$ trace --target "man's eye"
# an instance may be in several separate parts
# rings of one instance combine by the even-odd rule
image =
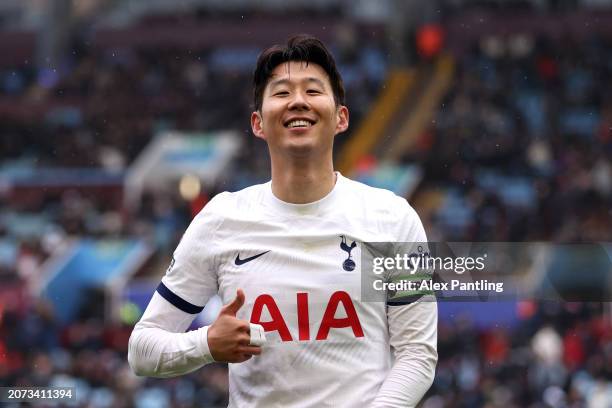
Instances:
[[[316,89],[310,89],[306,91],[308,92],[306,93],[313,94],[319,94],[322,92]]]
[[[289,94],[289,92],[287,91],[280,91],[275,93],[274,92],[273,96],[285,96]]]

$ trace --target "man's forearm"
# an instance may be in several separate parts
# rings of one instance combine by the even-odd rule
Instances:
[[[207,337],[208,326],[189,332],[184,332],[193,319],[194,315],[189,315],[175,308],[156,293],[141,320],[136,326],[130,337],[128,351],[128,361],[133,371],[139,376],[170,377],[187,373],[193,371],[206,364],[214,361],[208,348]]]
[[[378,393],[372,408],[406,408],[416,406],[433,383],[436,363],[435,350],[419,350],[421,347],[415,347],[409,352],[404,354],[396,360],[392,369],[380,389]]]
[[[417,405],[432,384],[434,379],[437,360],[437,306],[434,298],[425,297],[411,304],[399,306],[389,306],[387,312],[389,325],[390,343],[395,355],[395,363],[380,389],[372,407],[378,408],[413,407]]]

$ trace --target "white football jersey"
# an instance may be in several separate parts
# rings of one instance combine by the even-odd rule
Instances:
[[[393,329],[390,336],[388,306],[383,302],[361,302],[361,246],[363,242],[384,241],[425,242],[426,238],[420,219],[405,200],[386,190],[376,189],[348,179],[339,174],[334,188],[324,199],[308,204],[290,204],[279,200],[272,193],[270,183],[253,186],[238,192],[218,194],[191,223],[175,252],[173,261],[157,290],[164,298],[182,310],[193,314],[199,312],[210,297],[218,293],[225,304],[233,300],[239,287],[245,291],[246,301],[236,317],[264,326],[267,340],[261,355],[239,364],[229,364],[230,407],[350,407],[367,406],[372,403],[392,366]],[[435,337],[429,333],[424,340],[435,355]],[[424,316],[421,320],[436,325],[437,316]],[[437,313],[434,305],[427,313]]]

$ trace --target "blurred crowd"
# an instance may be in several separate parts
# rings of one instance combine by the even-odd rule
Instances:
[[[226,407],[228,402],[227,367],[221,364],[210,365],[189,375],[167,380],[141,378],[134,375],[127,363],[127,345],[132,326],[125,324],[109,324],[99,317],[84,316],[68,326],[59,325],[54,318],[52,308],[41,300],[24,306],[22,310],[14,310],[7,305],[1,312],[0,331],[0,383],[4,386],[35,387],[72,387],[76,399],[63,406],[71,406],[105,408],[138,407],[147,408],[186,407]],[[3,403],[5,407],[18,407],[18,403]],[[40,403],[35,406],[58,406]]]
[[[455,85],[437,115],[425,161],[426,174],[420,191],[443,188],[447,195],[445,202],[430,222],[430,234],[449,240],[472,241],[540,241],[585,242],[609,241],[612,235],[612,62],[612,39],[595,35],[583,41],[576,41],[568,37],[555,41],[522,35],[511,38],[490,37],[473,46],[470,52],[458,61]]]
[[[591,303],[525,302],[519,305],[523,319],[516,327],[496,327],[483,329],[474,326],[468,316],[460,316],[452,323],[442,323],[439,327],[439,362],[435,381],[424,401],[424,408],[460,407],[591,408],[604,408],[612,406],[612,324],[608,318],[602,316],[602,303]]]
[[[245,134],[242,168],[259,170],[258,178],[266,178],[268,170],[267,164],[257,167],[252,149],[255,138],[250,135],[250,114],[252,110],[252,73],[260,48],[252,46],[239,47],[220,44],[216,48],[158,47],[144,46],[122,47],[91,46],[93,34],[75,36],[68,53],[55,68],[35,68],[32,63],[0,69],[0,159],[7,160],[35,158],[36,166],[99,167],[115,170],[127,167],[156,134],[166,129],[192,131],[233,129]],[[331,45],[344,79],[349,103],[353,106],[351,119],[356,124],[375,96],[385,78],[387,62],[383,39],[348,28],[339,30],[339,40]]]
[[[456,82],[437,115],[425,161],[426,176],[418,194],[425,196],[431,190],[445,190],[446,200],[427,220],[430,239],[466,241],[520,241],[609,242],[612,236],[612,90],[612,39],[594,36],[582,42],[566,37],[560,41],[522,36],[513,39],[490,37],[475,45],[457,63]],[[612,407],[612,327],[607,304],[544,303],[538,304],[519,304],[527,314],[517,327],[477,328],[465,317],[452,324],[442,323],[439,329],[439,362],[436,380],[423,407]]]
[[[420,156],[405,157],[424,165],[424,180],[417,191],[417,203],[434,191],[443,191],[443,201],[423,219],[431,241],[609,241],[612,234],[612,40],[598,37],[579,42],[522,37],[511,43],[495,37],[474,45],[470,52],[458,58],[454,85],[437,115]],[[3,170],[23,167],[101,168],[111,172],[124,172],[156,133],[167,129],[190,130],[236,129],[246,137],[226,183],[214,189],[230,190],[267,179],[269,170],[264,145],[249,134],[249,116],[251,109],[250,74],[258,50],[233,48],[203,49],[110,49],[89,47],[86,38],[78,37],[58,68],[35,70],[30,64],[0,70],[0,158]],[[137,214],[126,214],[121,206],[106,197],[74,190],[51,192],[40,199],[20,203],[8,202],[0,185],[0,328],[0,384],[24,386],[75,386],[81,407],[156,407],[227,406],[227,367],[215,364],[176,379],[163,380],[136,378],[128,368],[125,354],[132,322],[108,324],[93,303],[74,324],[60,326],[47,303],[29,296],[28,279],[40,271],[39,267],[67,238],[83,236],[107,237],[138,236],[154,243],[162,259],[166,259],[192,216],[185,202],[169,193],[146,193]],[[475,327],[468,318],[441,324],[439,331],[439,364],[436,380],[425,400],[424,407],[612,407],[612,327],[600,304],[522,304],[527,311],[515,327]],[[387,70],[386,52],[380,40],[366,36],[333,44],[346,85],[353,130],[372,102]]]

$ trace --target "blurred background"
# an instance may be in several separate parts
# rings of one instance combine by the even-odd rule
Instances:
[[[609,257],[612,223],[612,0],[358,0],[260,1],[231,0],[1,0],[0,7],[0,386],[75,386],[80,407],[219,407],[227,405],[227,371],[225,365],[212,365],[180,378],[161,380],[134,377],[126,363],[127,339],[170,261],[171,254],[192,217],[216,194],[269,180],[267,149],[250,131],[252,68],[261,49],[302,31],[318,36],[333,49],[346,85],[352,126],[335,141],[336,168],[346,175],[406,197],[420,214],[431,241],[503,241],[555,243],[603,242]],[[435,383],[422,402],[424,407],[612,407],[612,318],[608,301],[542,301],[537,278],[522,301],[440,304],[439,361]],[[611,288],[610,259],[597,274],[576,259],[561,262],[543,261],[534,266],[533,276],[561,275],[595,288]],[[194,324],[194,328],[213,320],[220,301],[214,298]]]

